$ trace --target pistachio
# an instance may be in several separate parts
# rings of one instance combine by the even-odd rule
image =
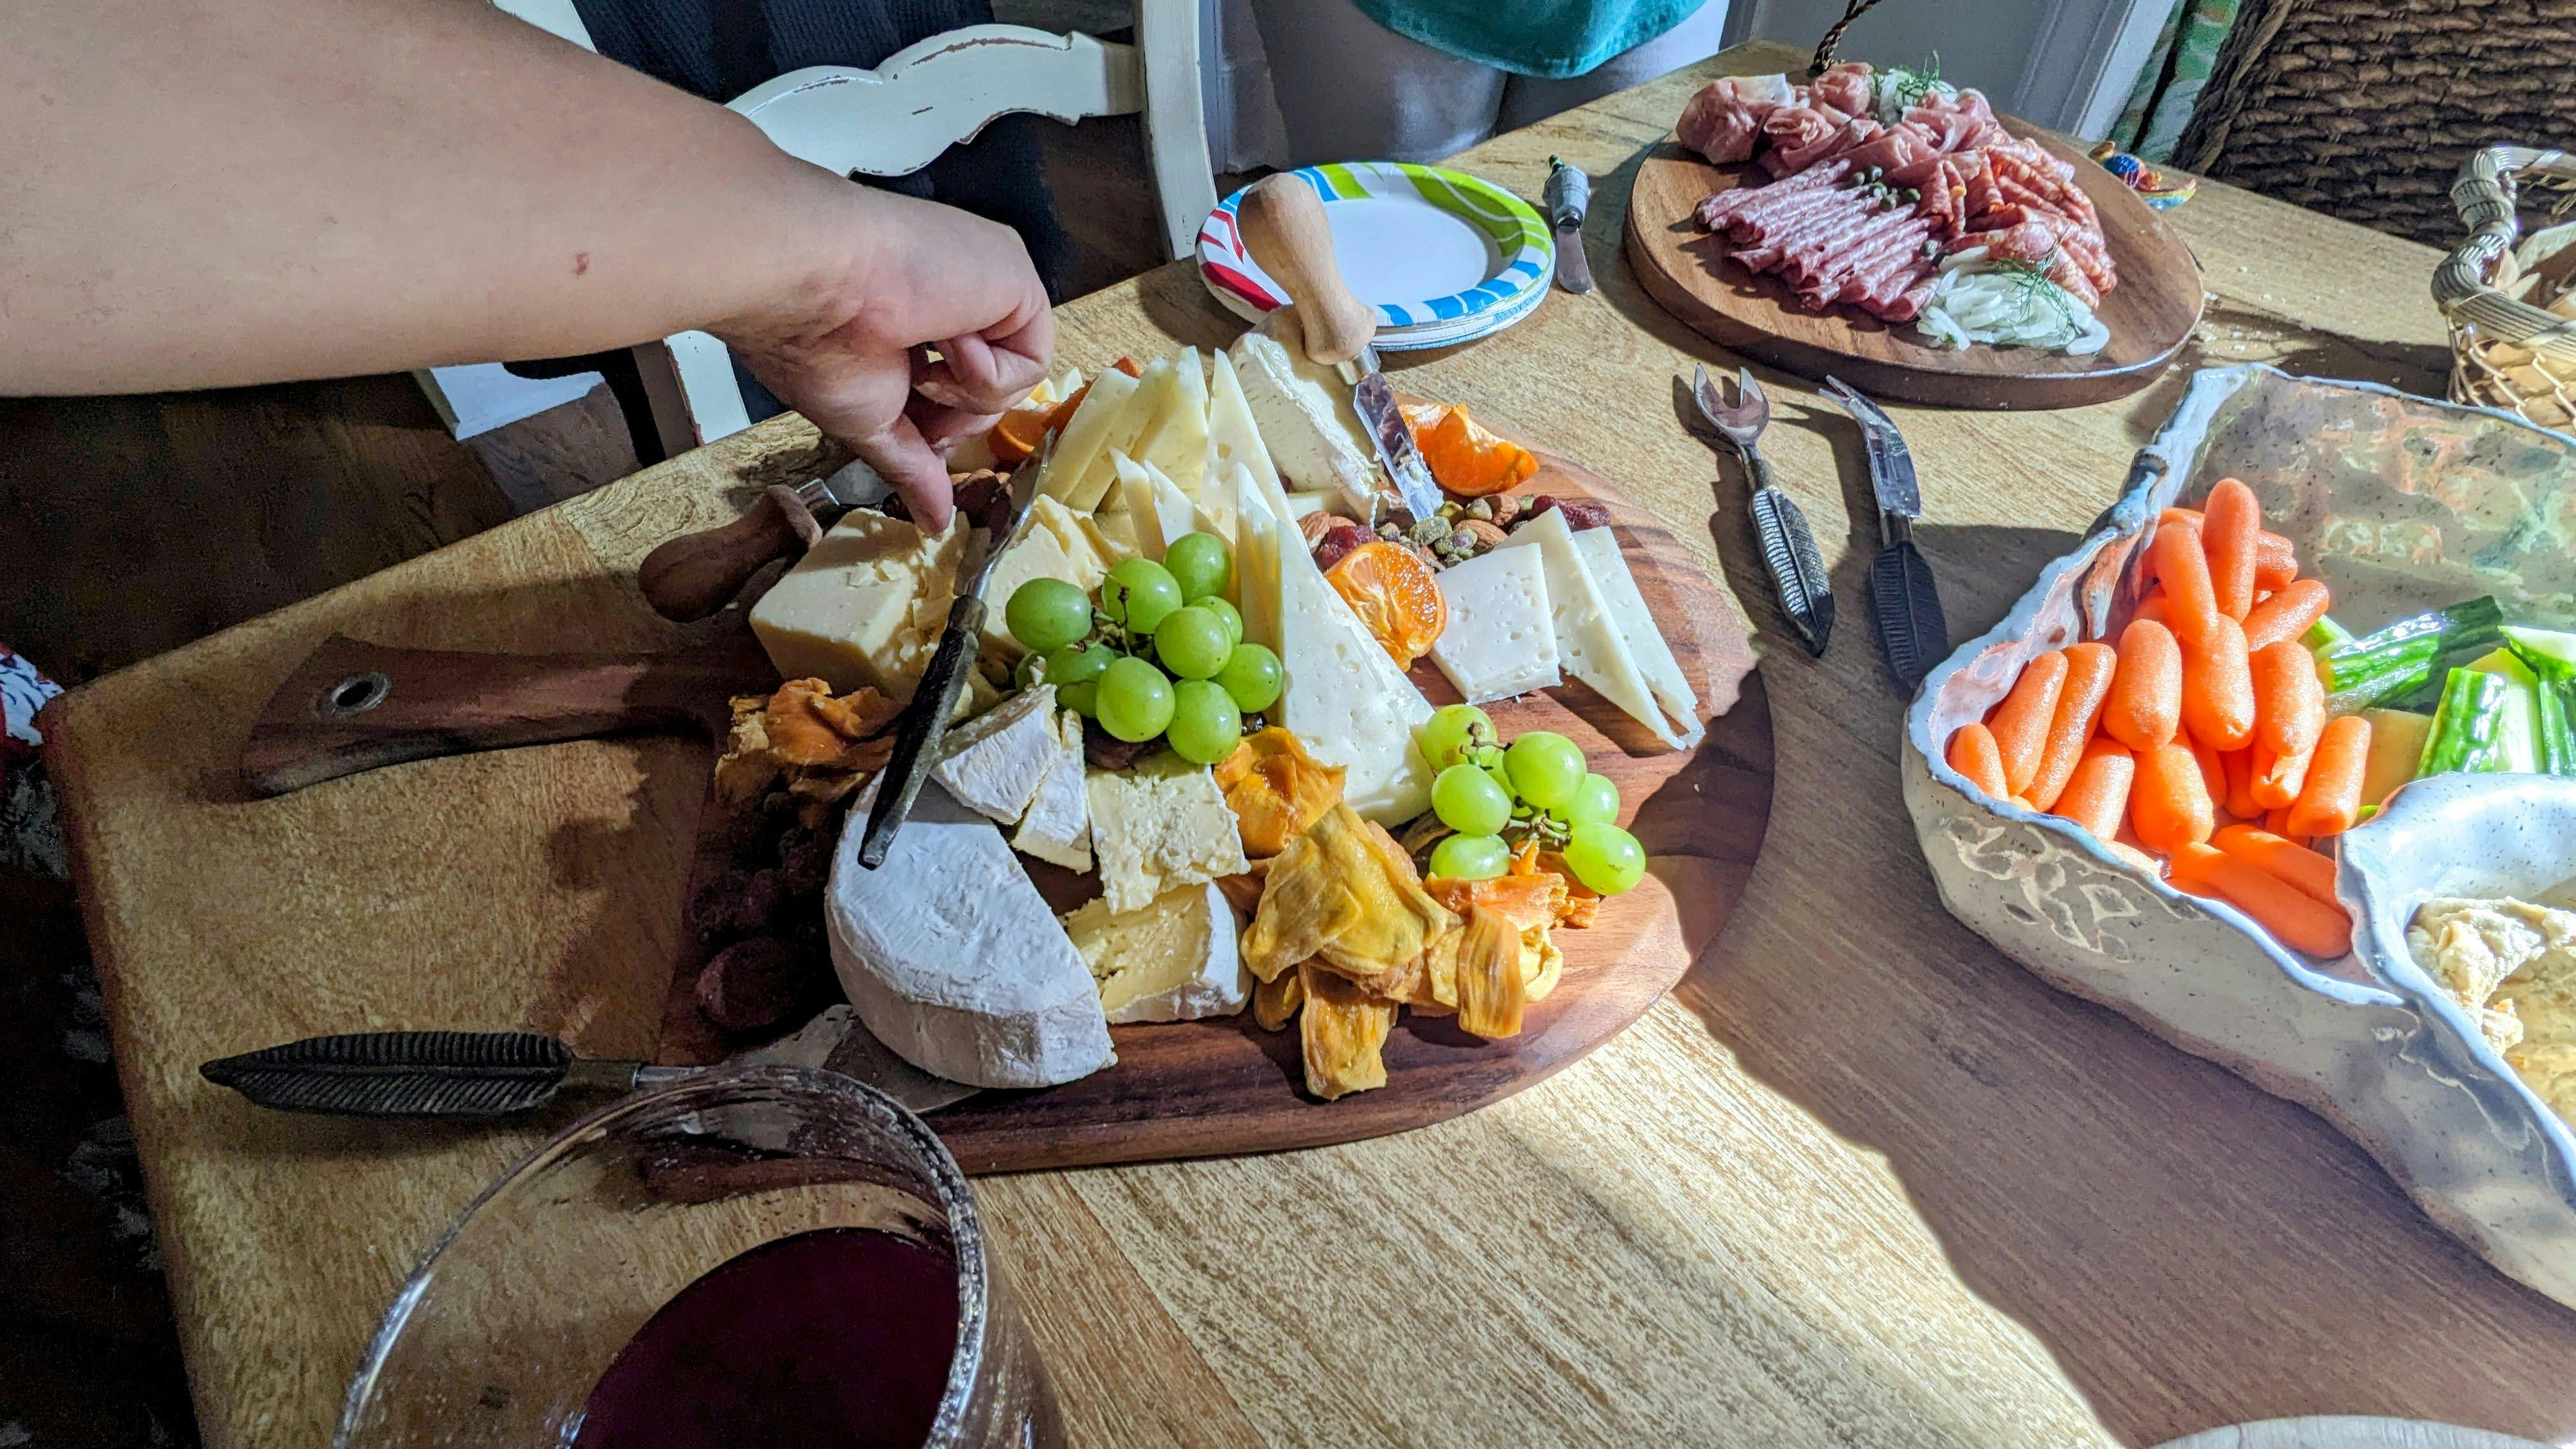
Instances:
[[[1472,520],[1491,520],[1494,516],[1494,502],[1487,498],[1478,498],[1466,506],[1464,513],[1465,517]]]

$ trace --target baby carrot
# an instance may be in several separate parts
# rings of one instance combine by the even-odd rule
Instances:
[[[2110,693],[2106,701],[2100,728],[2133,750],[2147,750],[2171,740],[2180,720],[2183,669],[2181,653],[2172,633],[2162,622],[2135,619],[2124,629],[2117,647],[2118,658]]]
[[[2204,743],[2186,736],[2203,778],[2204,787],[2215,809],[2227,798],[2228,787],[2224,754]]]
[[[2160,585],[2147,592],[2131,615],[2131,620],[2150,620],[2170,627],[2168,597]]]
[[[2297,802],[2288,810],[2286,834],[2302,836],[2329,836],[2349,830],[2357,821],[2361,804],[2361,789],[2370,748],[2371,724],[2365,716],[2355,715],[2331,720],[2324,728]]]
[[[2130,804],[2130,822],[2138,839],[2150,848],[2171,852],[2183,845],[2207,840],[2214,827],[2214,813],[2197,759],[2190,748],[2177,740],[2138,753]]]
[[[2279,641],[2253,653],[2248,663],[2256,707],[2255,738],[2284,759],[2312,751],[2325,725],[2325,699],[2314,656],[2296,641]]]
[[[2262,828],[2268,833],[2292,839],[2297,843],[2305,843],[2307,837],[2293,837],[2288,828],[2287,820],[2291,807],[2283,806],[2268,810],[2263,819]]]
[[[2025,794],[2038,771],[2047,738],[2068,672],[2068,660],[2063,651],[2052,650],[2032,657],[2006,698],[1998,705],[1987,723],[1999,752],[2010,794]]]
[[[2227,776],[2227,789],[2223,804],[2227,813],[2241,820],[2260,820],[2266,809],[2250,795],[2253,749],[2249,748],[2225,753],[2223,757]]]
[[[2331,602],[2330,590],[2322,581],[2312,580],[2293,580],[2254,606],[2243,621],[2249,649],[2258,651],[2271,644],[2297,641],[2325,614]]]
[[[2203,514],[2201,510],[2181,507],[2166,507],[2160,511],[2159,524],[2176,523],[2196,529],[2203,525]]]
[[[2218,849],[2272,875],[2322,903],[2340,906],[2335,889],[2336,865],[2331,857],[2250,825],[2232,825],[2217,829],[2210,842]]]
[[[2216,484],[2205,501],[2201,537],[2218,610],[2242,621],[2254,603],[2258,542],[2261,529],[2261,506],[2249,486],[2230,477]]]
[[[2284,536],[2263,530],[2257,538],[2256,588],[2278,590],[2284,588],[2299,576],[2295,546]]]
[[[2199,637],[2220,613],[2198,531],[2167,523],[2159,529],[2151,551],[2156,573],[2168,597],[2167,615],[2177,637],[2187,640]]]
[[[2099,840],[2112,841],[2126,812],[2136,771],[2134,757],[2126,747],[2113,740],[2097,737],[2087,742],[2070,777],[2051,808],[2052,812],[2078,825]]]
[[[2212,614],[2199,638],[2182,635],[2181,716],[2184,727],[2200,740],[2225,751],[2243,747],[2254,735],[2257,711],[2249,658],[2240,624],[2233,617]]]
[[[2250,748],[2252,771],[2249,781],[2249,792],[2253,800],[2267,811],[2287,808],[2297,799],[2311,765],[2312,750],[2283,756],[2259,741]]]
[[[2000,800],[2009,796],[2004,770],[1994,737],[1986,725],[1980,722],[1969,722],[1954,732],[1945,753],[1947,763],[1985,794]]]
[[[2070,778],[2089,739],[2094,735],[2116,667],[2117,657],[2112,647],[2095,641],[2066,646],[2067,673],[2028,794],[2039,810],[2050,809]]]
[[[2173,852],[2172,870],[2175,881],[2208,886],[2245,913],[2283,945],[2313,956],[2332,958],[2347,954],[2351,948],[2351,920],[2341,906],[2322,903],[2269,873],[2216,848],[2195,842]]]

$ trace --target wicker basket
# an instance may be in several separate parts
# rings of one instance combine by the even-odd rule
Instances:
[[[2463,166],[2451,196],[2472,234],[2436,270],[2432,293],[2449,321],[2455,362],[2450,390],[2452,400],[2509,410],[2540,426],[2563,430],[2576,424],[2576,222],[2556,225],[2519,240],[2518,176],[2557,192],[2549,214],[2560,215],[2576,204],[2576,159],[2558,151],[2499,145],[2480,150]]]

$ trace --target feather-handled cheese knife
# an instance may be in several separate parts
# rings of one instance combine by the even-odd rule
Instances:
[[[1353,389],[1353,404],[1400,499],[1417,520],[1433,518],[1442,503],[1441,491],[1431,476],[1372,345],[1377,312],[1352,293],[1339,271],[1328,217],[1314,187],[1292,173],[1278,173],[1252,184],[1239,204],[1236,222],[1245,252],[1286,291],[1294,306],[1304,354],[1313,361],[1337,365]]]
[[[927,776],[940,759],[940,748],[979,645],[988,609],[983,593],[996,563],[1027,528],[1032,500],[1052,449],[1052,435],[1045,447],[1021,463],[1011,476],[1002,507],[970,529],[957,575],[956,591],[939,644],[918,684],[869,813],[858,855],[859,864],[872,870],[882,865]]]
[[[1758,451],[1757,440],[1770,419],[1767,399],[1748,369],[1738,369],[1738,401],[1727,404],[1703,366],[1695,369],[1692,396],[1698,411],[1739,456],[1753,486],[1749,505],[1765,563],[1782,608],[1802,643],[1814,657],[1825,653],[1834,617],[1834,600],[1817,545],[1801,508],[1778,486],[1770,464]]]
[[[1555,281],[1569,293],[1586,294],[1595,286],[1582,243],[1581,228],[1588,209],[1589,179],[1585,172],[1551,155],[1549,176],[1543,190],[1543,200],[1555,243]]]
[[[533,1033],[446,1031],[379,1032],[315,1037],[202,1064],[201,1075],[260,1106],[285,1111],[372,1117],[497,1116],[535,1110],[564,1092],[622,1093],[653,1088],[729,1067],[777,1065],[818,1068],[846,1075],[885,1092],[914,1112],[928,1113],[972,1095],[980,1089],[931,1075],[902,1060],[870,1033],[847,1004],[838,1003],[786,1038],[734,1056],[720,1067],[681,1067],[581,1058],[557,1038]]]
[[[1853,417],[1862,429],[1883,541],[1871,569],[1872,613],[1882,653],[1891,677],[1904,689],[1917,686],[1949,649],[1945,616],[1929,566],[1912,539],[1911,527],[1923,509],[1909,448],[1890,418],[1873,402],[1829,374],[1820,390]]]

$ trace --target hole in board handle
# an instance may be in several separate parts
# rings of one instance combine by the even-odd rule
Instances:
[[[391,680],[379,671],[366,671],[344,677],[324,691],[316,701],[316,713],[326,717],[342,718],[362,713],[381,704],[391,691]]]

